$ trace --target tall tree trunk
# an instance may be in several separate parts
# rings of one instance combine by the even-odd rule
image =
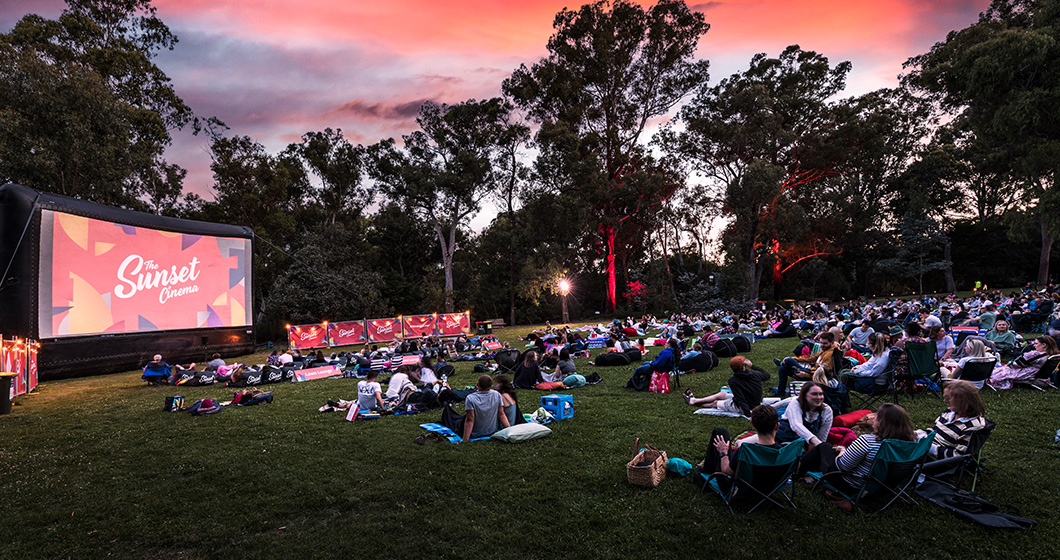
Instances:
[[[439,242],[442,253],[445,281],[444,294],[445,298],[444,309],[445,313],[452,313],[454,308],[453,293],[453,284],[452,269],[453,253],[455,249],[455,225],[450,227],[449,243],[447,243],[445,234],[440,223],[434,219],[434,226]]]
[[[604,232],[606,249],[605,259],[606,267],[606,276],[607,280],[606,285],[606,312],[613,313],[616,308],[616,282],[615,259],[615,249],[616,233],[613,228],[606,228]]]
[[[944,260],[950,263],[944,271],[947,292],[951,293],[955,293],[957,290],[953,275],[952,256],[952,242],[947,235],[946,241],[944,243],[944,252],[943,256]]]
[[[755,254],[755,244],[751,243],[750,249],[747,253],[747,301],[758,301],[758,283],[762,278],[761,267]]]
[[[1041,241],[1042,239],[1037,282],[1039,288],[1043,288],[1048,285],[1050,261],[1050,257],[1053,241],[1053,237],[1049,232],[1047,214],[1043,210],[1040,215]]]
[[[679,305],[677,298],[672,275],[668,259],[668,254],[665,236],[660,231],[657,226],[656,231],[660,238],[666,271],[668,279],[671,296],[671,298],[675,305]]]

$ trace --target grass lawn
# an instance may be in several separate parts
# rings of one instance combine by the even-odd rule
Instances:
[[[137,558],[319,557],[406,558],[588,558],[717,556],[723,558],[1055,558],[1060,534],[1055,508],[1060,491],[1054,435],[1060,421],[1058,394],[1016,389],[1002,393],[984,392],[989,416],[999,425],[986,448],[988,469],[977,490],[1039,522],[1033,531],[989,531],[932,505],[895,505],[884,513],[844,515],[801,482],[796,489],[797,510],[768,508],[731,516],[716,494],[702,494],[687,480],[671,476],[652,491],[627,484],[625,470],[636,437],[695,464],[704,452],[713,426],[725,425],[734,433],[750,427],[744,420],[694,415],[677,392],[662,396],[623,389],[633,367],[595,368],[578,359],[579,373],[599,372],[605,382],[574,391],[575,418],[552,424],[553,436],[519,445],[490,442],[414,445],[421,423],[438,421],[439,411],[348,424],[340,414],[316,411],[328,398],[355,398],[355,379],[339,379],[265,386],[276,394],[274,403],[201,417],[161,411],[166,395],[229,400],[232,391],[220,386],[195,388],[147,387],[134,372],[44,383],[35,395],[17,398],[13,414],[0,419],[0,558],[132,557]],[[729,377],[727,363],[711,372],[682,377],[682,384],[701,395],[716,391]],[[794,341],[758,341],[747,356],[775,374],[770,358],[787,355]],[[943,407],[937,398],[903,399],[918,427],[928,427]],[[472,384],[477,376],[469,363],[459,363],[451,384]],[[540,392],[520,391],[523,411],[532,411]],[[514,341],[529,328],[498,330],[499,338]]]

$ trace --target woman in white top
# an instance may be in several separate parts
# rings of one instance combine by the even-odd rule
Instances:
[[[832,409],[825,402],[824,385],[810,381],[802,385],[799,396],[795,399],[791,399],[782,417],[776,440],[782,442],[789,442],[801,437],[805,440],[810,449],[827,440],[828,434],[832,426],[833,416]]]
[[[418,376],[410,370],[408,366],[398,366],[397,371],[391,377],[388,384],[388,389],[385,395],[387,399],[398,399],[407,393],[416,391],[416,387],[414,381],[418,380]]]
[[[887,336],[881,333],[873,332],[868,338],[868,342],[872,355],[866,362],[854,366],[851,370],[851,374],[854,378],[852,389],[862,393],[870,393],[875,390],[876,381],[885,373],[890,357],[890,349],[887,344]]]

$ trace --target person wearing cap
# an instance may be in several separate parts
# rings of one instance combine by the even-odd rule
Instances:
[[[721,391],[707,397],[696,398],[690,389],[685,391],[684,398],[689,405],[705,408],[715,408],[723,411],[738,413],[745,416],[749,415],[752,409],[762,403],[762,383],[768,380],[770,375],[759,367],[753,365],[751,361],[742,356],[735,356],[730,361],[730,367],[733,373],[728,382],[731,392]]]

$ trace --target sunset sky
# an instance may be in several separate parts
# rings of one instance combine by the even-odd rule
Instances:
[[[155,0],[158,15],[180,38],[174,51],[161,53],[156,61],[174,83],[177,92],[199,116],[217,116],[230,127],[229,135],[249,135],[275,153],[306,132],[339,127],[352,142],[367,144],[413,131],[415,114],[422,100],[450,103],[499,95],[501,81],[521,63],[531,64],[545,55],[555,12],[581,3],[547,0],[381,0]],[[851,95],[896,85],[903,61],[945,38],[946,32],[972,24],[989,0],[719,0],[689,5],[705,14],[712,29],[700,40],[698,56],[711,61],[711,83],[746,68],[753,53],[762,52],[775,56],[790,43],[823,53],[834,63],[849,59],[853,65],[846,92]],[[179,131],[166,159],[189,169],[185,189],[210,197],[211,178],[207,141]],[[6,0],[0,3],[0,28],[7,32],[26,12],[56,18],[66,4],[55,0]]]

